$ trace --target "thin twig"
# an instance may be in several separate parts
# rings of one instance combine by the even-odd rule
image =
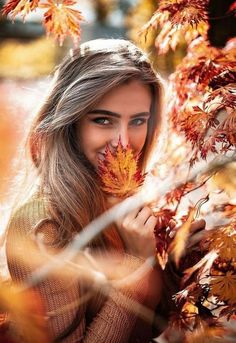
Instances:
[[[32,287],[45,278],[52,271],[61,267],[76,256],[78,252],[82,249],[109,225],[133,210],[143,205],[148,202],[156,201],[156,199],[160,198],[170,191],[170,183],[168,178],[167,182],[163,182],[163,184],[153,182],[151,187],[148,188],[144,186],[140,192],[131,197],[126,199],[121,203],[114,206],[86,226],[80,234],[76,235],[73,241],[68,245],[66,249],[57,255],[53,261],[50,261],[45,265],[33,272],[29,278],[25,280],[24,288]],[[218,172],[223,166],[231,162],[235,161],[235,158],[225,158],[222,160],[218,160],[218,162],[212,162],[205,168],[200,167],[200,166],[190,173],[188,181],[193,181],[199,174],[214,173]],[[172,190],[187,182],[184,180],[180,178],[174,182],[172,181]]]

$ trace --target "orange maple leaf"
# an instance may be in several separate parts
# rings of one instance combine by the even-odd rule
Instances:
[[[13,20],[14,19],[16,15],[20,14],[24,18],[30,12],[37,8],[39,4],[39,0],[9,0],[4,6],[2,11],[3,15],[8,15],[8,14],[12,15]]]
[[[210,295],[216,296],[218,297],[220,301],[226,301],[230,304],[235,304],[236,302],[236,274],[232,271],[228,271],[225,275],[221,275],[213,276],[210,277],[210,281],[209,283],[211,288]]]
[[[150,28],[157,28],[159,24],[161,29],[158,34],[155,41],[155,46],[158,48],[159,54],[166,53],[170,49],[175,50],[176,46],[180,43],[183,37],[189,44],[194,39],[200,35],[205,37],[208,29],[207,14],[207,1],[191,0],[171,1],[173,0],[161,0],[157,10],[147,24],[144,25],[139,34],[145,33],[147,34]]]
[[[221,259],[227,259],[231,260],[232,258],[236,259],[236,222],[234,221],[228,225],[225,226],[220,228],[216,228],[215,230],[209,231],[209,234],[205,241],[205,243],[209,242],[209,244],[208,249],[213,250],[217,250],[219,251],[219,255]]]
[[[142,174],[138,166],[138,157],[139,156],[135,157],[133,152],[129,145],[125,149],[121,143],[120,140],[115,151],[112,151],[107,145],[104,156],[104,160],[99,160],[99,173],[103,186],[103,190],[107,193],[114,196],[122,198],[129,196],[136,192],[138,188],[142,185],[145,175]]]
[[[176,265],[178,265],[181,258],[185,250],[188,238],[189,238],[191,226],[193,220],[196,213],[196,209],[192,208],[190,211],[188,218],[184,224],[178,229],[176,234],[171,244],[170,243],[169,251],[173,256]]]
[[[83,21],[84,19],[80,11],[69,7],[74,5],[78,2],[74,0],[63,0],[59,2],[55,2],[52,0],[48,0],[44,3],[38,7],[49,9],[44,13],[44,18],[43,23],[46,29],[48,35],[53,34],[58,41],[61,46],[64,40],[67,35],[71,36],[76,44],[80,36],[81,31],[80,26],[80,21]]]

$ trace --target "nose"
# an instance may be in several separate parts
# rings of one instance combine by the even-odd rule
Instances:
[[[119,141],[119,139],[122,144],[124,148],[125,147],[128,145],[129,141],[129,135],[128,128],[126,127],[122,127],[124,128],[121,128],[116,132],[114,137],[112,138],[111,143],[110,141],[112,147],[115,148],[117,147]]]

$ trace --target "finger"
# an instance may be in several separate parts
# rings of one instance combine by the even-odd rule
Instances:
[[[191,225],[190,229],[190,233],[194,233],[202,230],[205,229],[206,223],[204,219],[199,219],[201,220],[194,221]]]
[[[135,209],[132,211],[131,211],[126,215],[124,217],[125,221],[127,219],[128,222],[133,221],[138,215],[141,210],[142,210],[143,206],[142,206],[140,207],[139,207]]]
[[[158,218],[152,215],[148,218],[148,219],[145,224],[145,228],[149,230],[153,233],[153,231],[157,223],[158,219]]]
[[[118,226],[128,227],[130,224],[130,223],[134,221],[138,214],[141,208],[140,207],[136,209],[132,211],[131,211],[126,215],[124,217],[118,218],[120,219],[115,222],[119,225]]]
[[[153,215],[153,213],[151,209],[147,206],[146,206],[142,208],[139,212],[136,218],[137,222],[141,225],[143,226],[149,218],[149,217]]]

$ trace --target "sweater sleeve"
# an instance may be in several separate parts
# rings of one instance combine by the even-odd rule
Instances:
[[[36,240],[36,233],[43,234],[45,246],[51,246],[56,237],[57,228],[48,216],[44,201],[35,199],[27,203],[13,214],[8,225],[6,241],[6,254],[9,271],[13,282],[20,284],[24,283],[30,276],[33,271],[45,264],[48,260],[47,252],[42,252]],[[78,278],[70,275],[70,278],[64,277],[62,273],[49,276],[34,287],[40,296],[45,308],[49,334],[54,339],[67,329],[75,318],[78,317],[78,326],[75,332],[63,342],[80,342],[83,338],[86,324],[84,315],[85,311],[84,306],[78,307],[78,301],[80,297]],[[40,228],[39,232],[36,231]]]
[[[140,319],[141,308],[139,308],[139,304],[146,306],[150,309],[154,309],[159,301],[159,290],[152,298],[152,290],[150,293],[150,284],[152,284],[156,290],[160,288],[158,283],[160,283],[159,272],[154,268],[150,268],[144,277],[132,284],[126,285],[122,285],[119,290],[113,288],[108,292],[104,299],[103,292],[99,292],[100,296],[94,296],[90,303],[93,309],[93,313],[90,321],[88,322],[88,317],[89,307],[88,303],[80,304],[80,298],[82,294],[81,282],[76,275],[70,274],[69,278],[61,272],[57,274],[51,275],[41,282],[36,286],[37,290],[41,296],[45,307],[48,319],[48,327],[52,338],[54,339],[66,332],[73,322],[75,323],[74,329],[60,341],[66,343],[79,343],[77,342],[92,343],[110,342],[114,343],[139,342],[140,336],[137,338],[138,333],[145,336],[140,342],[148,342],[151,334],[151,317],[149,323]],[[14,282],[21,283],[29,277],[33,270],[41,266],[46,261],[35,239],[35,229],[41,221],[41,230],[45,235],[45,241],[50,243],[54,239],[56,228],[52,221],[47,218],[47,212],[41,201],[34,200],[32,203],[27,204],[19,210],[13,215],[9,224],[7,236],[6,249],[9,271]],[[130,256],[125,256],[121,263],[126,265],[130,273],[134,272],[144,262],[137,258]]]
[[[160,299],[161,287],[161,282],[159,270],[150,266],[146,270],[142,276],[123,283],[116,289],[112,289],[102,307],[97,313],[90,325],[87,328],[87,333],[85,342],[99,342],[97,343],[108,342],[124,343],[133,342],[150,342],[152,335],[152,326],[154,318],[154,311]],[[134,272],[143,265],[144,261],[133,256],[125,255],[121,263],[120,267],[125,266],[130,273]],[[92,309],[96,308],[96,304],[94,304],[94,298],[91,305]]]

